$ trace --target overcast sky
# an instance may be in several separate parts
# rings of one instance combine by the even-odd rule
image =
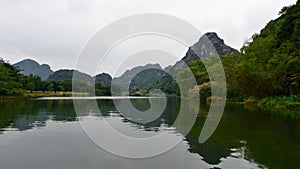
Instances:
[[[172,15],[187,21],[195,26],[202,32],[217,32],[220,37],[224,39],[227,44],[237,49],[240,49],[245,39],[250,37],[253,33],[257,32],[265,26],[269,20],[277,18],[279,10],[284,6],[295,4],[296,0],[183,0],[116,0],[0,0],[0,56],[11,63],[14,63],[26,58],[31,58],[41,63],[46,63],[50,65],[53,70],[64,68],[74,68],[75,62],[82,47],[89,39],[96,32],[106,25],[123,17],[143,13],[159,13]],[[92,73],[88,69],[84,72]],[[111,70],[103,70],[110,73]]]

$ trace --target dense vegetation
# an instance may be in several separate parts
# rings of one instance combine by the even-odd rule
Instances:
[[[300,94],[300,24],[300,3],[298,0],[297,5],[286,7],[280,12],[281,16],[277,19],[268,23],[266,27],[258,34],[254,34],[249,42],[246,42],[240,53],[236,53],[231,56],[226,56],[222,58],[223,66],[224,64],[229,90],[229,97],[246,96],[268,97],[282,95],[296,95]]]
[[[252,38],[246,41],[240,52],[234,52],[233,54],[227,55],[221,57],[222,63],[225,71],[227,83],[227,97],[230,99],[235,99],[242,101],[247,98],[252,97],[259,98],[279,96],[300,95],[300,9],[300,3],[299,0],[295,6],[285,7],[280,11],[280,17],[279,18],[268,23],[264,29],[259,33],[253,35]],[[198,60],[192,61],[188,63],[190,69],[193,73],[201,90],[200,91],[201,96],[206,97],[210,96],[210,87],[211,83],[205,68],[203,62],[209,63],[213,63],[214,57],[210,56],[208,59],[200,61]],[[178,88],[174,83],[174,81],[171,76],[166,76],[152,85],[150,89],[158,88],[169,94],[180,95]],[[187,70],[182,70],[173,77],[182,75]],[[209,67],[213,69],[213,64]]]
[[[24,84],[20,83],[23,81],[24,76],[20,74],[18,70],[17,70],[12,66],[1,59],[0,60],[0,95],[20,95],[23,93],[23,89],[22,88]]]

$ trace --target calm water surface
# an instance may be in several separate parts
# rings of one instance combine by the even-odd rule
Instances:
[[[198,138],[206,118],[209,107],[203,103],[194,126],[187,136],[181,136],[183,141],[170,151],[155,157],[144,159],[131,159],[119,157],[109,153],[96,146],[86,135],[81,128],[77,116],[74,109],[72,100],[65,99],[57,100],[50,100],[0,101],[0,169],[7,169],[101,169],[188,169],[217,168],[238,169],[247,168],[296,169],[300,168],[299,160],[300,156],[300,121],[282,117],[251,107],[246,108],[241,105],[227,105],[221,121],[217,129],[210,139],[202,144],[198,143]],[[117,112],[111,99],[107,98],[97,100],[105,119],[124,130],[134,130],[136,135],[143,134],[152,134],[163,128],[168,130],[171,134],[181,135],[172,125],[176,118],[180,107],[180,99],[169,98],[166,109],[160,118],[146,125],[137,124],[125,119]],[[137,109],[146,110],[150,107],[147,99],[135,98],[131,100]],[[81,116],[86,117],[94,115],[86,113]]]

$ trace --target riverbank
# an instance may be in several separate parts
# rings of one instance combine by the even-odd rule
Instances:
[[[271,107],[281,109],[283,108],[291,110],[300,110],[300,96],[276,96],[274,97],[270,97],[259,99],[261,98],[256,98],[252,97],[245,100],[244,103],[246,105],[257,105],[267,107]]]
[[[230,103],[235,103],[242,104],[246,106],[256,106],[262,109],[275,114],[286,117],[291,117],[295,119],[300,119],[300,96],[273,96],[275,97],[259,98],[255,97],[241,98],[228,99],[227,102]]]
[[[71,92],[51,92],[47,91],[45,92],[39,91],[35,91],[33,92],[28,92],[21,95],[0,95],[0,100],[15,99],[21,99],[32,98],[49,97],[70,97],[74,95],[79,96],[89,96],[89,94],[87,93],[83,93],[75,92],[77,93]]]

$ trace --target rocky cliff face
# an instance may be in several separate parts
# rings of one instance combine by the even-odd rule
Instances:
[[[211,32],[204,34],[199,40],[199,41],[189,48],[185,56],[179,61],[171,68],[167,71],[171,74],[175,74],[179,72],[181,69],[186,68],[189,63],[193,61],[198,60],[206,59],[208,56],[213,55],[220,55],[220,56],[233,53],[238,50],[236,50],[225,44],[223,39],[220,38],[217,34],[213,32]]]

